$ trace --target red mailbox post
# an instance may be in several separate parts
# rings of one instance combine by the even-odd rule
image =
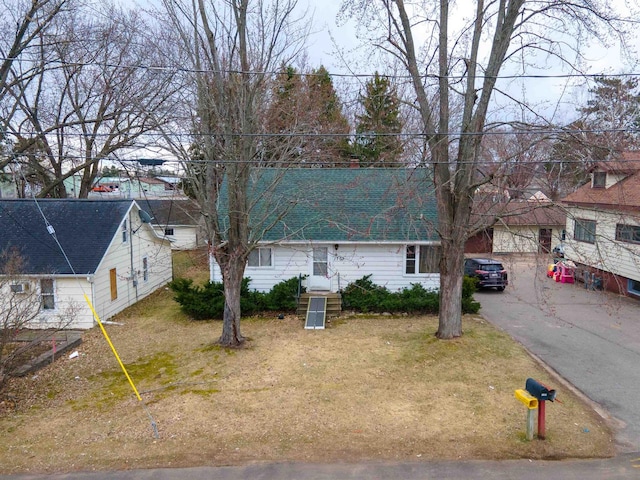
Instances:
[[[544,440],[546,435],[545,414],[545,404],[546,400],[554,402],[556,395],[556,391],[529,377],[526,381],[526,391],[538,400],[538,438]]]

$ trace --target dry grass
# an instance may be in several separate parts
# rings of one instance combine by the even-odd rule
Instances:
[[[171,299],[171,293],[163,289],[117,318],[126,325],[106,327],[159,430],[156,440],[147,411],[134,395],[99,331],[88,331],[76,360],[62,359],[32,377],[11,381],[12,395],[19,401],[16,409],[0,413],[0,473],[117,469],[169,466],[221,465],[276,461],[334,462],[391,459],[395,460],[602,457],[615,453],[611,431],[596,414],[572,394],[559,387],[558,401],[547,407],[547,440],[524,441],[525,409],[514,397],[514,389],[523,387],[528,376],[556,386],[554,381],[519,346],[478,317],[465,317],[465,337],[454,341],[438,341],[434,337],[436,318],[349,318],[336,321],[325,331],[304,331],[302,321],[294,317],[243,319],[243,334],[250,338],[245,349],[224,350],[212,344],[222,330],[219,322],[189,322]]]

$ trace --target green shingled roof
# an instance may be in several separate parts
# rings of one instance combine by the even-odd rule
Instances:
[[[337,242],[343,241],[422,241],[439,240],[435,231],[437,212],[433,184],[427,169],[388,169],[376,168],[350,169],[300,168],[296,169],[256,169],[252,174],[250,192],[253,206],[251,212],[251,234],[254,239],[267,241],[302,240]],[[221,203],[226,204],[226,184],[222,184]]]

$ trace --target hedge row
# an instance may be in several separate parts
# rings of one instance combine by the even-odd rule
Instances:
[[[390,292],[387,288],[374,284],[371,280],[371,274],[351,283],[341,291],[344,308],[365,313],[398,313],[402,312],[411,313],[436,314],[439,310],[439,295],[437,291],[427,290],[419,284],[414,284],[398,292]],[[194,285],[191,279],[177,278],[169,284],[182,310],[195,320],[222,319],[224,308],[224,289],[222,282],[210,282],[202,286]],[[296,310],[296,303],[298,291],[298,276],[274,285],[271,291],[265,293],[249,290],[250,278],[243,278],[241,290],[241,310],[243,315],[248,316],[267,311],[291,312]],[[466,276],[463,281],[462,304],[462,313],[477,313],[481,305],[472,299],[477,287],[476,280]]]
[[[224,288],[222,282],[209,282],[202,286],[194,285],[192,279],[177,278],[168,285],[174,293],[174,299],[180,304],[183,311],[195,320],[222,319],[224,310]],[[241,289],[241,311],[243,315],[249,316],[266,311],[293,311],[297,308],[298,276],[277,284],[267,293],[249,290],[250,278],[243,278]]]
[[[412,284],[411,287],[405,288],[398,292],[390,292],[387,288],[374,284],[371,280],[370,274],[348,285],[342,292],[343,307],[361,312],[394,313],[403,312],[412,313],[435,314],[439,312],[439,291],[425,289],[421,284]],[[462,313],[477,313],[481,305],[473,299],[473,294],[477,289],[477,281],[470,277],[464,277],[462,293]]]

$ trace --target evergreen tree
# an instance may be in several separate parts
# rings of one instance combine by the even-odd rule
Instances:
[[[308,128],[305,116],[306,102],[304,92],[303,78],[293,66],[282,64],[274,79],[271,89],[271,97],[265,119],[265,131],[271,136],[265,137],[264,148],[264,156],[265,164],[271,166],[282,166],[282,159],[286,158],[288,162],[295,161],[302,149],[302,138],[292,134],[304,133]]]
[[[349,124],[342,112],[342,106],[328,71],[322,66],[306,74],[301,74],[292,65],[282,65],[275,77],[271,90],[271,96],[265,119],[265,129],[269,134],[264,143],[264,159],[267,166],[284,166],[283,159],[289,164],[293,161],[300,166],[331,166],[345,162],[349,154],[348,140],[347,136],[350,130]]]
[[[308,111],[310,131],[313,135],[308,138],[305,150],[313,164],[324,166],[333,166],[345,163],[349,156],[349,144],[347,136],[350,130],[349,123],[342,111],[342,104],[335,89],[330,75],[323,65],[312,71],[306,78],[307,96],[309,103]]]
[[[635,132],[640,124],[640,98],[637,79],[623,79],[615,77],[599,77],[595,79],[596,85],[589,89],[590,97],[586,106],[578,109],[582,116],[582,121],[587,130],[596,132],[589,135],[589,141],[585,142],[592,159],[596,161],[606,160],[613,156],[618,156],[620,152],[637,147],[638,136]]]
[[[382,77],[376,72],[374,77],[365,84],[365,93],[360,95],[359,102],[364,111],[361,115],[357,115],[356,136],[353,148],[354,153],[359,159],[362,166],[390,166],[398,163],[398,158],[404,149],[398,133],[402,130],[403,124],[400,117],[400,102],[397,92],[387,77]]]

